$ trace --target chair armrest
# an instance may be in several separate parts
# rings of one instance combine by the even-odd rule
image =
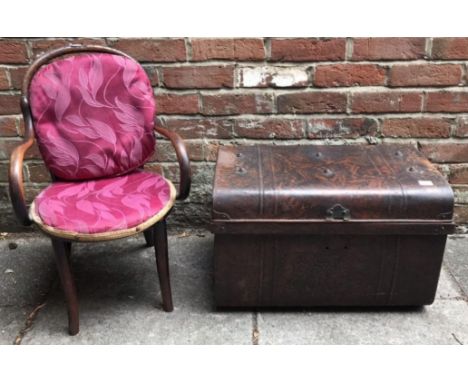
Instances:
[[[174,147],[177,157],[180,169],[180,178],[179,189],[178,194],[176,198],[178,200],[183,200],[187,198],[189,194],[191,185],[191,173],[190,162],[186,147],[183,141],[180,136],[176,133],[159,127],[154,127],[155,131],[169,139]]]
[[[33,224],[29,217],[28,210],[25,199],[25,194],[23,180],[23,159],[26,152],[33,144],[34,138],[30,138],[14,149],[10,159],[9,174],[9,191],[11,200],[15,214],[20,223],[26,226]]]

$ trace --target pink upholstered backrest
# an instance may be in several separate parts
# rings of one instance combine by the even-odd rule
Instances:
[[[41,67],[32,79],[29,90],[29,96],[36,137],[40,151],[49,170],[58,178],[70,180],[89,179],[119,175],[130,171],[144,164],[154,152],[155,140],[153,131],[155,108],[153,93],[147,75],[138,63],[126,57],[107,53],[86,53],[60,59]]]

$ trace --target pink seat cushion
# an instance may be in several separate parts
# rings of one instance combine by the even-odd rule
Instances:
[[[74,232],[90,234],[120,230],[134,227],[144,222],[158,213],[171,202],[171,188],[169,184],[161,175],[138,170],[124,176],[79,182],[55,182],[42,191],[35,200],[34,204],[35,212],[45,224],[60,230]]]
[[[36,136],[41,153],[47,166],[56,177],[67,180],[92,179],[123,174],[137,168],[147,161],[154,151],[155,142],[153,130],[154,124],[155,107],[152,87],[145,72],[136,61],[122,56],[105,53],[93,53],[72,56],[63,58],[41,67],[35,75],[30,85],[30,102]]]

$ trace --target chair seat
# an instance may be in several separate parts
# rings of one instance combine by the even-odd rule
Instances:
[[[59,181],[52,184],[43,190],[35,199],[30,210],[31,219],[38,224],[40,228],[53,235],[69,239],[94,241],[128,236],[149,227],[166,215],[174,203],[176,192],[171,182],[158,174],[138,170],[128,174],[117,177],[77,182]]]

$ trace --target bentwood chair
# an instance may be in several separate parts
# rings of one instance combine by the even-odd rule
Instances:
[[[167,245],[166,218],[172,209],[175,199],[185,199],[189,193],[191,180],[189,159],[183,141],[176,133],[154,126],[155,104],[152,87],[145,72],[138,62],[123,52],[108,47],[72,45],[48,52],[36,60],[26,73],[22,87],[21,108],[25,125],[24,142],[14,150],[11,157],[9,177],[10,195],[16,216],[23,225],[35,224],[51,238],[59,274],[68,309],[69,334],[74,335],[79,331],[78,300],[70,265],[71,244],[75,241],[91,242],[117,239],[144,232],[147,245],[155,247],[157,267],[164,311],[173,311],[169,273]],[[23,181],[23,159],[26,152],[33,144],[35,139],[53,182],[37,196],[28,210],[26,205]],[[174,185],[162,176],[142,169],[155,151],[155,131],[168,138],[175,148],[180,168],[179,190],[177,194]]]

